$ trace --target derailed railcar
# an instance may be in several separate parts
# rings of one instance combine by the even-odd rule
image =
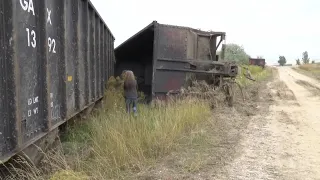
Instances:
[[[0,118],[0,160],[4,161],[43,137],[63,123],[103,97],[106,81],[114,72],[114,37],[90,1],[86,0],[0,0]]]
[[[249,64],[252,65],[261,66],[259,67],[265,68],[265,63],[266,65],[265,59],[261,58],[249,58]]]
[[[137,77],[139,86],[139,90],[143,91],[150,102],[154,98],[164,98],[168,92],[178,90],[187,84],[191,76],[197,76],[197,78],[211,79],[219,81],[223,77],[235,77],[238,72],[238,68],[234,63],[218,61],[217,49],[221,44],[225,37],[225,32],[202,31],[188,27],[160,24],[155,21],[149,25],[123,43],[115,49],[116,62],[115,75],[120,75],[123,70],[131,69]]]

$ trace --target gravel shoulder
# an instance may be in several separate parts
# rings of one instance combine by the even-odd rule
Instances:
[[[220,179],[316,179],[320,179],[320,142],[319,138],[320,124],[319,110],[320,108],[319,97],[315,93],[319,88],[319,83],[315,80],[294,71],[290,68],[284,67],[278,68],[279,76],[273,82],[267,83],[274,103],[270,106],[269,111],[266,115],[256,116],[252,119],[244,133],[244,137],[239,145],[243,148],[243,154],[237,158],[228,166],[229,177]]]

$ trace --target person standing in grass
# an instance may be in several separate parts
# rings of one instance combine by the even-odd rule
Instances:
[[[124,84],[124,93],[126,108],[127,113],[129,113],[130,115],[131,109],[131,105],[135,116],[137,115],[137,103],[138,95],[137,91],[138,87],[137,82],[135,78],[134,73],[131,71],[127,70],[123,73],[125,73]]]

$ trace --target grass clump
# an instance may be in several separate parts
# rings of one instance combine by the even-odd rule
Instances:
[[[249,65],[247,66],[252,76],[256,81],[260,81],[265,79],[271,75],[272,73],[271,69],[267,67],[263,69],[262,67],[253,65]],[[244,74],[247,71],[243,68],[245,67],[242,67],[240,72],[241,72],[236,79],[237,82],[242,86],[247,86],[253,84],[254,82],[246,78]]]
[[[60,171],[56,171],[58,172],[54,173],[50,179],[51,180],[85,180],[89,179],[89,177],[82,173],[78,173],[71,170],[62,170]]]

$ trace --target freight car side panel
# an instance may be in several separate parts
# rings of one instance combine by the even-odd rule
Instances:
[[[66,64],[66,88],[67,110],[67,117],[70,117],[76,110],[76,101],[75,103],[76,96],[76,92],[75,81],[77,81],[76,76],[76,72],[78,56],[77,51],[77,29],[78,15],[78,11],[77,0],[69,0],[65,1],[65,28],[66,26],[65,33],[65,48],[66,60],[65,58]]]
[[[0,50],[0,155],[4,154],[5,148],[4,130],[6,122],[5,111],[5,100],[6,96],[5,85],[5,72],[4,74],[5,68],[5,61],[4,63],[5,57],[5,43],[4,41],[5,37],[4,30],[5,28],[3,20],[4,19],[4,15],[3,11],[4,11],[2,2],[0,5]]]
[[[47,53],[47,57],[49,76],[49,84],[48,82],[49,90],[49,106],[50,110],[49,119],[51,119],[51,127],[62,121],[64,117],[62,113],[64,112],[64,104],[65,90],[65,86],[64,82],[65,78],[64,44],[64,33],[63,18],[63,14],[64,0],[46,0],[46,9],[47,13],[46,24],[46,30],[47,48],[45,48]]]
[[[109,76],[110,72],[110,69],[109,71],[110,67],[109,63],[110,57],[110,53],[109,48],[110,46],[108,42],[106,40],[105,43],[106,49],[105,47],[106,55],[106,60],[108,60],[104,63],[106,63],[105,70],[105,76],[106,80],[109,80],[110,74]],[[106,30],[105,33],[106,31],[105,35],[104,33],[105,39],[109,39],[108,33],[109,34]]]
[[[90,28],[89,35],[89,45],[90,49],[89,51],[90,55],[89,58],[90,74],[89,78],[90,88],[90,102],[93,102],[96,96],[95,95],[96,84],[95,83],[96,76],[95,69],[95,61],[96,57],[95,46],[95,13],[92,8],[89,8],[89,23],[90,21],[89,28]]]
[[[100,73],[101,71],[100,76],[100,77],[103,82],[100,85],[100,89],[102,97],[104,93],[104,87],[106,86],[104,86],[106,81],[105,80],[105,74],[104,76],[105,72],[104,68],[105,66],[105,52],[106,52],[104,44],[105,44],[104,34],[105,30],[104,26],[102,22],[100,22],[100,27],[101,25],[100,30],[101,28],[100,35],[101,40],[100,43],[101,60]]]
[[[106,72],[106,80],[109,80],[110,76],[110,68],[111,68],[109,63],[110,61],[110,46],[109,42],[105,41],[106,49],[105,48],[106,54],[106,58],[107,58],[105,70]],[[104,36],[105,36],[105,39],[109,39],[109,37],[110,39],[109,34],[107,30]]]
[[[97,100],[100,96],[100,86],[99,84],[101,83],[100,74],[100,39],[100,20],[98,16],[96,14],[95,16],[95,60],[94,58],[95,64],[95,70],[94,68],[95,76],[95,100]]]
[[[114,74],[115,59],[114,47],[114,43],[110,42],[109,41],[111,48],[108,50],[110,50],[110,54],[111,58],[110,56],[111,66],[110,71],[113,76]],[[109,35],[109,39],[112,39],[112,35],[111,32],[109,32],[110,36]]]
[[[88,53],[87,55],[88,48],[87,43],[88,45],[88,6],[87,2],[82,0],[83,1],[79,1],[79,17],[78,26],[79,52],[79,64],[78,68],[79,84],[79,103],[80,109],[82,109],[88,104],[89,86],[88,79],[89,75],[88,68]]]
[[[16,94],[14,80],[14,60],[13,62],[14,54],[14,46],[15,42],[13,40],[13,9],[8,7],[12,7],[12,1],[1,1],[0,6],[0,28],[1,26],[0,35],[0,44],[1,74],[1,85],[0,90],[1,102],[0,109],[2,113],[0,118],[1,128],[1,135],[3,139],[1,146],[1,157],[5,157],[9,153],[16,147],[17,143],[17,137],[18,135],[16,129],[15,112],[16,108],[15,96]]]
[[[154,73],[154,89],[156,94],[169,92],[167,91],[172,90],[176,90],[180,88],[184,84],[185,76],[185,72],[174,71],[170,71],[170,68],[180,69],[184,69],[187,64],[179,61],[187,59],[187,39],[188,31],[177,27],[164,25],[158,25],[158,31],[156,37],[158,37],[157,52],[156,56],[157,60],[155,63],[156,73]],[[162,59],[168,59],[165,61]],[[170,61],[172,60],[178,60],[176,61]]]
[[[88,0],[0,0],[0,128],[0,160],[4,160],[30,145],[64,122],[102,97],[105,83],[105,74],[111,75],[113,71],[113,66],[106,66],[114,58],[110,55],[113,51],[113,44],[114,38],[106,25]],[[111,72],[104,72],[107,68]]]
[[[44,72],[42,71],[41,52],[44,46],[41,41],[41,32],[43,28],[41,23],[45,15],[41,6],[43,2],[41,1],[15,1],[14,7],[15,7],[14,29],[15,36],[14,37],[15,47],[14,45],[16,59],[15,70],[17,74],[16,85],[18,88],[18,95],[17,93],[19,108],[17,115],[17,121],[21,126],[21,132],[23,136],[22,141],[25,142],[35,137],[41,133],[44,127],[44,99],[41,88],[44,88]],[[17,124],[18,128],[19,124]]]

